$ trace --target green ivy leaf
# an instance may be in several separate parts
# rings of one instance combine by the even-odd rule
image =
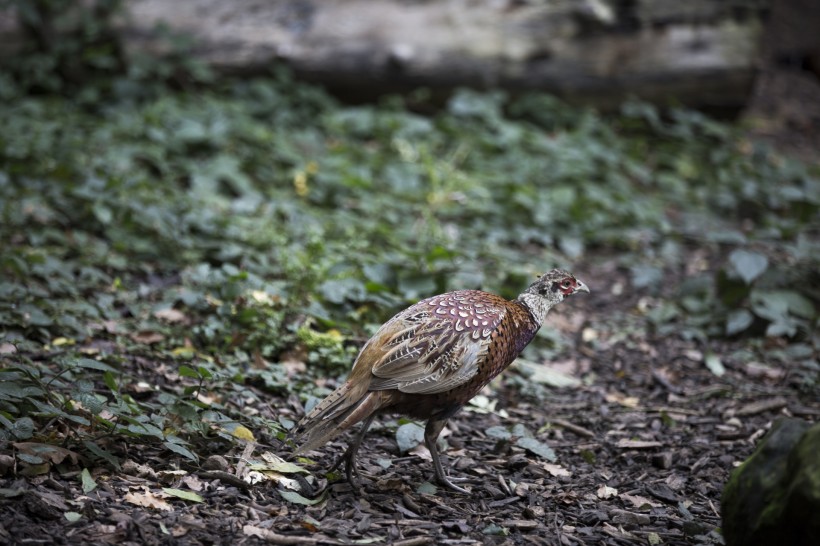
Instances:
[[[493,522],[485,527],[482,531],[482,533],[487,535],[502,536],[508,536],[510,531],[506,528],[498,525]]]
[[[730,336],[737,334],[746,330],[752,323],[754,319],[754,315],[746,309],[737,309],[730,312],[727,317],[726,326],[726,334]]]
[[[96,489],[97,485],[96,481],[93,478],[87,468],[83,468],[81,472],[81,480],[83,493],[87,495],[87,494]]]
[[[420,426],[414,423],[407,423],[400,426],[396,431],[396,438],[400,452],[405,453],[413,449],[419,445],[424,441],[424,429]]]
[[[119,386],[114,375],[111,371],[106,371],[103,375],[103,381],[106,386],[114,393],[119,392]]]
[[[173,442],[167,441],[162,443],[166,448],[193,461],[197,461],[199,460],[198,456],[183,446]]]
[[[516,441],[516,445],[525,449],[530,452],[551,462],[557,461],[557,456],[551,448],[545,444],[534,438],[528,437],[521,437]]]
[[[704,362],[706,366],[714,375],[719,377],[725,375],[725,368],[719,356],[714,353],[710,352],[704,356]]]
[[[11,433],[18,439],[23,440],[32,438],[35,426],[33,420],[28,417],[21,417],[13,422],[11,429]]]
[[[493,426],[485,430],[485,433],[488,437],[499,440],[509,440],[512,435],[505,427],[501,426]]]
[[[93,442],[89,441],[84,441],[83,444],[86,448],[95,455],[103,459],[116,469],[119,470],[120,468],[119,460],[115,456],[109,452],[101,448]]]
[[[200,375],[197,371],[192,368],[184,365],[179,367],[179,375],[182,377],[186,377],[196,379],[200,379]]]
[[[204,502],[203,497],[196,493],[191,491],[184,490],[173,488],[162,488],[163,492],[171,496],[179,498],[185,500],[199,503]]]
[[[729,255],[729,262],[732,268],[732,272],[735,277],[743,280],[747,285],[751,283],[766,271],[769,262],[767,257],[756,252],[749,251],[742,249],[736,249]]]
[[[279,492],[282,497],[286,500],[293,503],[308,506],[312,506],[317,504],[321,502],[325,499],[326,492],[319,497],[315,499],[309,499],[304,497],[298,493],[294,491],[280,490]]]

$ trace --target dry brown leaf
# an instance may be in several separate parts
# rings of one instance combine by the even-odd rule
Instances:
[[[619,392],[609,392],[604,395],[606,401],[612,403],[617,403],[625,407],[634,408],[638,407],[640,402],[639,398],[635,397],[630,397],[623,394]]]
[[[181,479],[182,484],[183,484],[189,489],[193,491],[201,491],[204,489],[204,485],[201,480],[197,477],[193,475],[189,475]]]
[[[749,377],[758,378],[758,377],[776,381],[782,379],[785,375],[786,371],[781,368],[777,368],[769,366],[760,362],[749,362],[744,365],[744,371]]]
[[[130,335],[131,339],[138,343],[149,344],[159,343],[165,339],[164,335],[158,332],[152,331],[140,331]]]
[[[161,309],[154,312],[154,316],[159,319],[172,323],[183,323],[187,321],[187,316],[179,310],[171,308]]]
[[[604,499],[612,497],[618,495],[617,489],[605,485],[601,485],[596,491],[596,494],[598,498]]]
[[[571,476],[571,472],[559,465],[548,463],[542,463],[542,468],[548,472],[551,476],[556,477],[563,476],[567,477]]]
[[[153,480],[157,480],[157,474],[150,466],[138,463],[128,458],[122,465],[122,470],[124,474]]]
[[[150,491],[147,487],[143,487],[144,493],[134,492],[128,492],[123,498],[124,501],[135,505],[165,511],[172,511],[173,507],[167,502]]]
[[[36,456],[43,460],[49,461],[53,464],[60,464],[68,457],[71,463],[76,465],[78,461],[78,455],[74,452],[65,448],[49,444],[34,442],[18,442],[13,444],[16,449],[22,453],[32,456]]]
[[[659,502],[653,501],[643,496],[625,494],[620,494],[619,498],[628,502],[632,504],[635,508],[652,507],[659,507],[663,505]]]
[[[419,445],[414,448],[407,453],[415,455],[426,461],[432,461],[432,457],[430,452],[425,445]]]

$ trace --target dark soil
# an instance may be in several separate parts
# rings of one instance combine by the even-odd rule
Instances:
[[[708,344],[682,341],[677,335],[658,337],[643,329],[641,313],[654,302],[650,296],[631,292],[627,277],[610,260],[576,270],[593,290],[591,297],[578,296],[553,311],[544,327],[558,329],[575,340],[567,352],[547,365],[584,380],[578,388],[553,389],[545,401],[526,397],[513,385],[516,371],[510,368],[486,393],[497,402],[496,413],[461,412],[450,422],[444,461],[452,475],[464,478],[469,495],[418,487],[432,478],[432,467],[423,450],[400,456],[394,437],[395,421],[388,415],[372,428],[360,453],[360,494],[343,481],[330,484],[326,499],[311,507],[285,501],[275,479],[250,485],[238,478],[247,474],[246,460],[269,450],[287,457],[288,449],[277,443],[215,455],[200,470],[182,465],[179,472],[152,470],[173,467],[143,446],[118,446],[128,460],[121,471],[99,469],[94,474],[99,487],[84,496],[77,471],[0,481],[0,541],[15,544],[83,543],[90,544],[404,544],[720,544],[720,496],[730,471],[752,452],[755,444],[777,417],[791,415],[818,420],[820,402],[811,391],[802,392],[799,377],[790,367],[768,367],[737,358],[748,340]],[[554,450],[558,458],[553,463],[515,445],[515,438],[497,441],[484,432],[497,424],[510,429],[520,422]],[[315,453],[317,486],[326,484],[324,473],[345,447],[347,436]],[[261,412],[297,419],[302,409],[296,400],[272,397]],[[200,504],[162,496],[163,486],[198,491],[205,499]],[[704,365],[704,353],[714,351],[727,368],[720,378]],[[65,521],[64,512],[77,511],[83,516],[76,524]]]

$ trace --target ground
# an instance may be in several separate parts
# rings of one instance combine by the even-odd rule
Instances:
[[[322,501],[310,506],[284,501],[276,481],[263,481],[251,486],[234,476],[243,458],[269,451],[289,458],[289,449],[276,440],[214,456],[198,470],[182,463],[178,473],[151,469],[165,465],[150,448],[118,446],[128,454],[121,472],[95,472],[98,488],[84,495],[77,473],[52,473],[27,479],[29,487],[3,478],[1,539],[14,544],[65,543],[106,544],[325,544],[720,544],[720,494],[730,472],[749,454],[775,418],[789,414],[815,421],[820,413],[820,400],[805,391],[790,364],[774,367],[740,358],[749,340],[705,344],[682,341],[678,335],[654,335],[640,327],[639,316],[653,305],[653,297],[630,289],[628,277],[611,258],[577,267],[576,273],[592,287],[591,296],[579,295],[551,312],[544,329],[557,329],[573,340],[560,357],[543,365],[583,380],[574,387],[551,388],[544,403],[530,396],[516,364],[486,391],[488,399],[451,419],[444,463],[471,493],[464,495],[429,486],[433,469],[423,448],[399,455],[394,433],[396,421],[388,415],[372,428],[360,452],[360,493],[344,482],[332,483]],[[312,455],[316,487],[326,484],[324,474],[350,437],[344,436]],[[296,420],[303,412],[298,400],[268,396],[267,405],[257,410]],[[555,451],[554,462],[516,445],[520,424]],[[161,494],[162,486],[198,491],[204,502],[194,503]],[[83,517],[76,523],[65,522],[63,512],[78,511]],[[709,354],[718,356],[726,371],[716,370]],[[497,433],[499,426],[512,431],[512,436]]]

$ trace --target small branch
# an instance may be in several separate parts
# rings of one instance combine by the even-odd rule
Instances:
[[[552,424],[561,427],[574,433],[580,436],[587,437],[594,437],[595,435],[592,431],[562,419],[547,419]]]
[[[762,400],[748,404],[740,408],[735,412],[735,416],[749,416],[780,409],[787,406],[788,402],[785,398],[779,397],[774,397],[774,398]]]

